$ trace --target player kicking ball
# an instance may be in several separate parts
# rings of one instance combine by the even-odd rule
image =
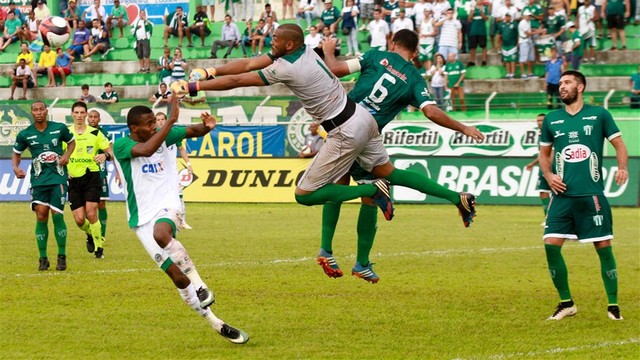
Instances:
[[[214,295],[200,277],[184,246],[176,238],[176,233],[181,224],[181,205],[178,193],[178,180],[176,176],[175,162],[170,161],[169,157],[174,155],[166,148],[188,137],[201,137],[213,130],[216,124],[215,118],[206,112],[201,115],[202,124],[185,127],[172,128],[179,116],[178,98],[174,96],[170,104],[173,109],[171,116],[162,127],[157,128],[155,115],[148,106],[133,106],[127,116],[127,122],[130,132],[129,136],[116,140],[114,146],[115,164],[120,175],[127,200],[128,225],[133,229],[146,250],[159,267],[169,276],[177,288],[182,298],[190,307],[207,320],[216,331],[232,343],[243,344],[249,340],[249,335],[240,329],[234,328],[215,316],[209,307],[216,301]]]

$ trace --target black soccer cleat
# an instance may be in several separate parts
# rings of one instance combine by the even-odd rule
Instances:
[[[209,289],[204,287],[200,287],[200,288],[196,290],[196,293],[198,298],[200,302],[200,307],[204,309],[208,308],[209,307],[213,304],[215,303],[215,296],[213,292]]]
[[[390,195],[390,182],[385,179],[378,179],[372,183],[377,189],[376,194],[372,198],[375,204],[381,209],[386,220],[389,221],[394,217],[394,210],[392,201]]]
[[[555,312],[546,320],[561,320],[566,317],[573,316],[577,313],[577,308],[572,300],[568,301],[560,302],[557,306]]]
[[[619,306],[615,305],[609,305],[607,311],[608,309],[608,317],[612,320],[623,320],[625,319],[621,316]]]
[[[105,257],[103,252],[103,248],[102,247],[98,247],[95,252],[94,254],[96,259],[103,259]]]
[[[469,193],[463,193],[465,192],[459,194],[460,198],[460,202],[457,206],[459,213],[462,218],[463,223],[465,227],[469,227],[473,221],[476,214],[475,207],[476,202],[475,200],[475,196]]]
[[[231,342],[237,344],[243,344],[249,341],[250,338],[249,335],[240,329],[235,328],[225,323],[220,330],[219,334]]]
[[[62,271],[66,270],[67,266],[66,261],[66,256],[64,255],[58,255],[57,259],[57,263],[56,270],[61,271]]]
[[[48,270],[50,266],[50,262],[49,262],[47,257],[42,257],[40,258],[39,259],[39,266],[38,270],[40,271],[44,271]]]
[[[86,247],[88,252],[90,253],[94,253],[95,251],[95,245],[94,240],[91,234],[87,234],[86,237]]]

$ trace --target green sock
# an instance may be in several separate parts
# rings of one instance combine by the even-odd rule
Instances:
[[[619,302],[617,297],[618,289],[616,261],[611,246],[601,248],[596,250],[600,259],[601,267],[601,273],[607,295],[609,305],[615,305]]]
[[[341,203],[328,202],[324,204],[323,208],[322,221],[321,244],[321,248],[330,253],[332,253],[332,241],[334,236],[338,221],[341,207]]]
[[[90,232],[90,222],[85,217],[85,220],[82,226],[79,226],[79,228],[83,231],[88,234],[92,234]]]
[[[57,213],[53,214],[52,218],[54,226],[54,231],[56,240],[58,247],[58,255],[66,255],[66,249],[67,229],[63,214]]]
[[[103,240],[101,234],[101,225],[99,221],[97,221],[94,223],[89,225],[89,227],[90,233],[94,240],[95,248],[99,248],[103,247]]]
[[[545,218],[547,214],[547,210],[550,202],[550,197],[546,197],[548,198],[541,198],[541,204],[542,202]]]
[[[47,252],[48,230],[48,223],[44,222],[36,221],[35,234],[40,257],[47,257]]]
[[[461,202],[459,194],[442,186],[429,178],[425,175],[417,172],[399,169],[395,169],[387,178],[393,185],[398,185],[408,187],[419,191],[425,194],[445,199],[456,205]]]
[[[557,245],[545,244],[545,249],[550,275],[555,286],[559,294],[561,301],[568,301],[572,299],[569,288],[568,279],[568,271],[563,257],[561,251],[562,247]]]
[[[101,226],[101,236],[104,238],[106,235],[106,229],[107,225],[108,213],[106,208],[104,208],[98,210],[98,215]]]
[[[361,204],[357,227],[358,240],[357,253],[357,260],[361,265],[365,266],[369,264],[369,255],[373,245],[377,228],[377,207],[365,204]]]
[[[324,204],[328,202],[343,202],[361,197],[371,197],[375,195],[377,191],[377,186],[370,184],[352,186],[333,184],[328,184],[311,193],[304,195],[295,195],[296,201],[301,204],[309,206],[314,205]]]

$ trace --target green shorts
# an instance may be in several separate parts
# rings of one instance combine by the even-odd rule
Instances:
[[[541,172],[539,175],[539,177],[537,183],[536,190],[540,191],[541,192],[545,192],[550,193],[551,191],[550,187],[548,184],[548,183],[542,174]]]
[[[109,200],[110,192],[109,194],[108,179],[107,177],[101,177],[101,187],[100,200]]]
[[[435,53],[435,45],[433,44],[420,44],[419,47],[419,61],[422,62],[433,60]]]
[[[543,238],[560,238],[578,240],[581,242],[596,242],[613,239],[612,224],[612,215],[610,206],[604,194],[578,197],[552,196],[548,209]]]
[[[518,59],[518,50],[517,46],[507,47],[502,46],[501,50],[502,54],[502,61],[505,63],[512,62],[516,62]]]
[[[51,185],[35,186],[31,188],[31,207],[32,211],[35,211],[35,205],[43,205],[48,207],[57,212],[62,213],[64,212],[64,206],[66,202],[67,194],[67,184],[57,184],[55,185]]]

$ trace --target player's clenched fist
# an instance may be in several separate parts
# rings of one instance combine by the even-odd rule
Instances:
[[[189,82],[195,82],[199,81],[210,80],[214,78],[216,74],[216,69],[214,68],[202,69],[204,68],[194,68],[190,73],[189,78]]]
[[[170,89],[173,95],[178,97],[182,97],[189,93],[189,84],[187,81],[183,80],[176,80],[170,84]]]

